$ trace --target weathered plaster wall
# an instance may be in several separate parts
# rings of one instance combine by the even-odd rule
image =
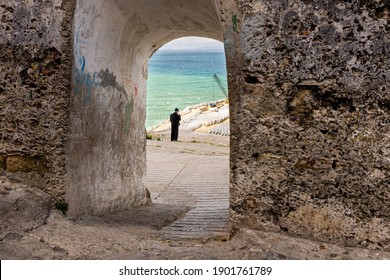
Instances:
[[[390,7],[387,1],[315,1],[256,0],[252,1],[230,1],[230,7],[237,5],[237,9],[224,12],[223,17],[227,47],[232,122],[231,191],[231,204],[233,228],[246,227],[283,231],[310,238],[344,243],[348,245],[390,249],[390,125],[389,121],[390,97],[390,57],[389,18]],[[228,2],[220,1],[221,8]]]
[[[0,0],[0,172],[5,172],[16,180],[21,180],[31,185],[38,187],[55,196],[61,198],[64,194],[65,154],[66,146],[70,85],[71,49],[71,22],[73,15],[74,1],[28,1]]]
[[[145,92],[138,92],[139,83],[137,79],[132,80],[128,70],[134,65],[126,59],[127,52],[126,45],[122,44],[121,35],[126,19],[112,1],[78,1],[75,14],[74,39],[73,93],[71,99],[71,112],[68,171],[69,182],[66,192],[70,215],[76,215],[86,213],[100,214],[116,211],[143,204],[147,199],[146,192],[141,180],[144,172],[144,154],[145,150],[143,120],[145,116],[143,107],[145,96]]]

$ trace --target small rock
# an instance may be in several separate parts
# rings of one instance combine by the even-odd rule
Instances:
[[[18,241],[24,236],[17,233],[11,232],[9,233],[7,233],[2,240],[6,240],[8,241],[12,240],[16,240]]]

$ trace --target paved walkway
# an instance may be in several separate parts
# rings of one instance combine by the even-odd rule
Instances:
[[[146,185],[151,193],[152,202],[157,204],[184,205],[187,209],[183,216],[161,230],[161,239],[167,240],[182,239],[200,239],[204,240],[211,239],[228,239],[229,235],[229,148],[207,144],[159,141],[147,141],[147,173]]]

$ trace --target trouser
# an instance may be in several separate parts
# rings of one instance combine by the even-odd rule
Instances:
[[[171,129],[171,141],[177,141],[178,139],[178,130],[179,126],[172,126]]]

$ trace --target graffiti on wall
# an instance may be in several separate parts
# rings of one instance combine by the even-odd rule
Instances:
[[[232,16],[232,23],[233,29],[236,33],[237,32],[238,22],[238,20],[236,14],[235,14],[233,15]]]
[[[132,99],[131,102],[125,105],[125,123],[123,128],[123,132],[128,133],[130,129],[131,119],[132,119],[131,117],[134,110],[134,102]]]
[[[74,94],[76,95],[80,95],[83,104],[86,105],[89,103],[92,96],[95,92],[96,88],[100,86],[100,82],[96,79],[96,73],[91,74],[86,72],[85,71],[85,58],[83,57],[81,61],[81,67],[79,68],[76,67],[74,70]]]
[[[117,81],[116,76],[107,69],[96,72],[90,73],[86,70],[86,66],[87,62],[85,57],[83,56],[76,60],[79,66],[80,67],[75,67],[73,72],[73,84],[74,82],[73,91],[75,96],[78,96],[84,106],[88,106],[91,102],[91,100],[96,93],[96,89],[100,87],[103,88],[112,88],[124,97],[125,103],[123,107],[123,112],[122,114],[124,118],[123,132],[129,132],[130,130],[132,117],[134,110],[134,101],[132,97],[128,95],[124,87],[119,85]],[[138,95],[138,85],[134,83],[134,90],[133,94],[134,96]]]

